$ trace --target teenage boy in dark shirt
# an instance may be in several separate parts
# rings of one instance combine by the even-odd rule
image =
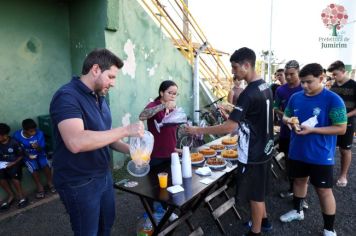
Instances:
[[[265,200],[269,185],[270,161],[273,148],[273,113],[272,109],[273,99],[272,92],[268,85],[261,79],[257,77],[255,70],[255,65],[256,55],[250,48],[241,48],[234,52],[230,59],[232,68],[232,72],[237,79],[246,81],[248,85],[241,94],[238,100],[235,108],[225,123],[221,125],[206,127],[205,128],[188,126],[185,128],[188,133],[196,135],[205,134],[225,134],[237,131],[239,136],[238,150],[239,154],[239,160],[237,179],[238,196],[249,201],[251,209],[251,221],[246,224],[250,229],[247,235],[261,235],[261,231],[270,231],[272,227],[268,220],[266,211]]]
[[[337,136],[337,145],[339,146],[341,166],[340,174],[338,179],[336,185],[340,187],[345,187],[348,182],[347,176],[348,172],[351,162],[352,155],[351,150],[353,141],[354,131],[354,123],[356,112],[356,82],[350,79],[346,76],[344,63],[341,61],[335,61],[329,66],[328,70],[332,75],[335,80],[334,84],[332,85],[331,90],[339,95],[343,100],[345,104],[347,112],[347,116],[348,120],[346,134]]]

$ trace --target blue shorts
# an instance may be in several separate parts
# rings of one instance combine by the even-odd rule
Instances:
[[[33,159],[26,158],[24,162],[28,170],[31,174],[35,171],[37,171],[44,168],[44,167],[49,166],[46,155],[45,157],[44,155],[41,156],[37,156],[37,158]]]

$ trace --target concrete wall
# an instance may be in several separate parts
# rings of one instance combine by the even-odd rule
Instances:
[[[0,46],[1,50],[0,59],[0,122],[6,122],[12,127],[13,131],[21,126],[21,121],[26,118],[30,117],[35,118],[39,115],[48,114],[48,106],[53,93],[63,82],[63,78],[69,78],[71,71],[70,61],[69,38],[68,9],[66,4],[60,4],[53,1],[35,1],[15,0],[3,2],[0,11]]]
[[[21,127],[21,121],[26,118],[30,117],[36,119],[38,115],[48,114],[49,104],[53,94],[65,81],[69,80],[71,73],[70,39],[68,9],[68,5],[54,1],[37,0],[37,1],[15,0],[3,2],[0,9],[0,46],[1,50],[0,59],[0,122],[5,122],[11,126],[12,132]],[[26,192],[35,190],[34,184],[27,170],[23,170],[24,175],[22,183]],[[0,188],[0,199],[6,196],[1,188]]]
[[[29,117],[36,118],[40,115],[48,114],[49,104],[54,92],[62,85],[69,81],[72,75],[80,75],[83,59],[92,49],[105,47],[113,51],[125,61],[125,66],[118,76],[117,85],[110,93],[109,100],[111,107],[114,127],[137,121],[139,114],[148,102],[157,96],[159,84],[164,80],[169,79],[174,80],[179,86],[178,104],[186,109],[188,113],[192,114],[192,69],[185,59],[173,46],[169,39],[163,36],[160,30],[137,2],[133,0],[109,0],[105,1],[97,0],[93,1],[77,0],[63,2],[43,0],[15,0],[10,2],[3,3],[0,9],[0,45],[1,49],[0,62],[1,75],[0,80],[0,122],[8,123],[13,131],[20,128],[22,120]],[[34,185],[26,169],[23,184],[27,192],[35,190]],[[114,167],[121,167],[124,159],[122,155],[114,153]],[[0,199],[4,198],[4,192],[0,188]]]
[[[151,19],[137,1],[129,0],[108,0],[108,6],[118,6],[117,12],[113,9],[109,9],[108,22],[110,22],[112,27],[105,32],[106,45],[124,60],[125,64],[118,77],[116,86],[110,93],[110,104],[113,116],[113,126],[120,126],[129,122],[133,122],[138,121],[138,115],[144,108],[148,102],[158,96],[158,89],[161,82],[168,79],[173,80],[178,84],[178,91],[180,95],[177,100],[177,104],[185,109],[187,113],[192,113],[193,100],[192,97],[192,69],[186,60],[173,46],[170,40],[163,35],[160,29]],[[114,167],[119,167],[122,163],[122,156],[118,154],[114,154]]]
[[[71,60],[73,75],[81,75],[82,64],[87,54],[91,51],[96,48],[105,48],[105,36],[104,32],[106,23],[106,1],[94,0],[96,1],[77,0],[70,3],[69,7],[70,41]]]

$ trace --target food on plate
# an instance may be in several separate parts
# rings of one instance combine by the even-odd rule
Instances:
[[[220,158],[210,158],[207,160],[207,164],[210,165],[224,165],[225,163],[224,159]]]
[[[198,162],[204,160],[204,158],[203,154],[199,153],[191,153],[191,161],[194,162]]]
[[[210,148],[215,150],[220,151],[226,148],[225,147],[225,146],[221,144],[217,144],[215,145],[211,145]]]
[[[238,156],[238,152],[235,150],[226,150],[222,151],[222,157],[227,158],[231,158],[231,159],[239,157]]]
[[[231,138],[226,138],[222,139],[222,144],[227,145],[233,145],[237,144],[237,138],[235,137],[229,137]]]
[[[210,148],[205,148],[207,149],[203,149],[199,151],[199,152],[205,156],[212,156],[216,154],[216,151],[215,150]]]
[[[292,125],[293,129],[295,129],[297,131],[301,131],[300,124],[299,126],[299,121],[298,117],[292,117],[290,118],[290,122]]]

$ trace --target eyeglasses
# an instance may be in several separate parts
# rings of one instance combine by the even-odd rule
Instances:
[[[174,96],[179,96],[179,93],[176,93],[169,91],[168,94]]]

